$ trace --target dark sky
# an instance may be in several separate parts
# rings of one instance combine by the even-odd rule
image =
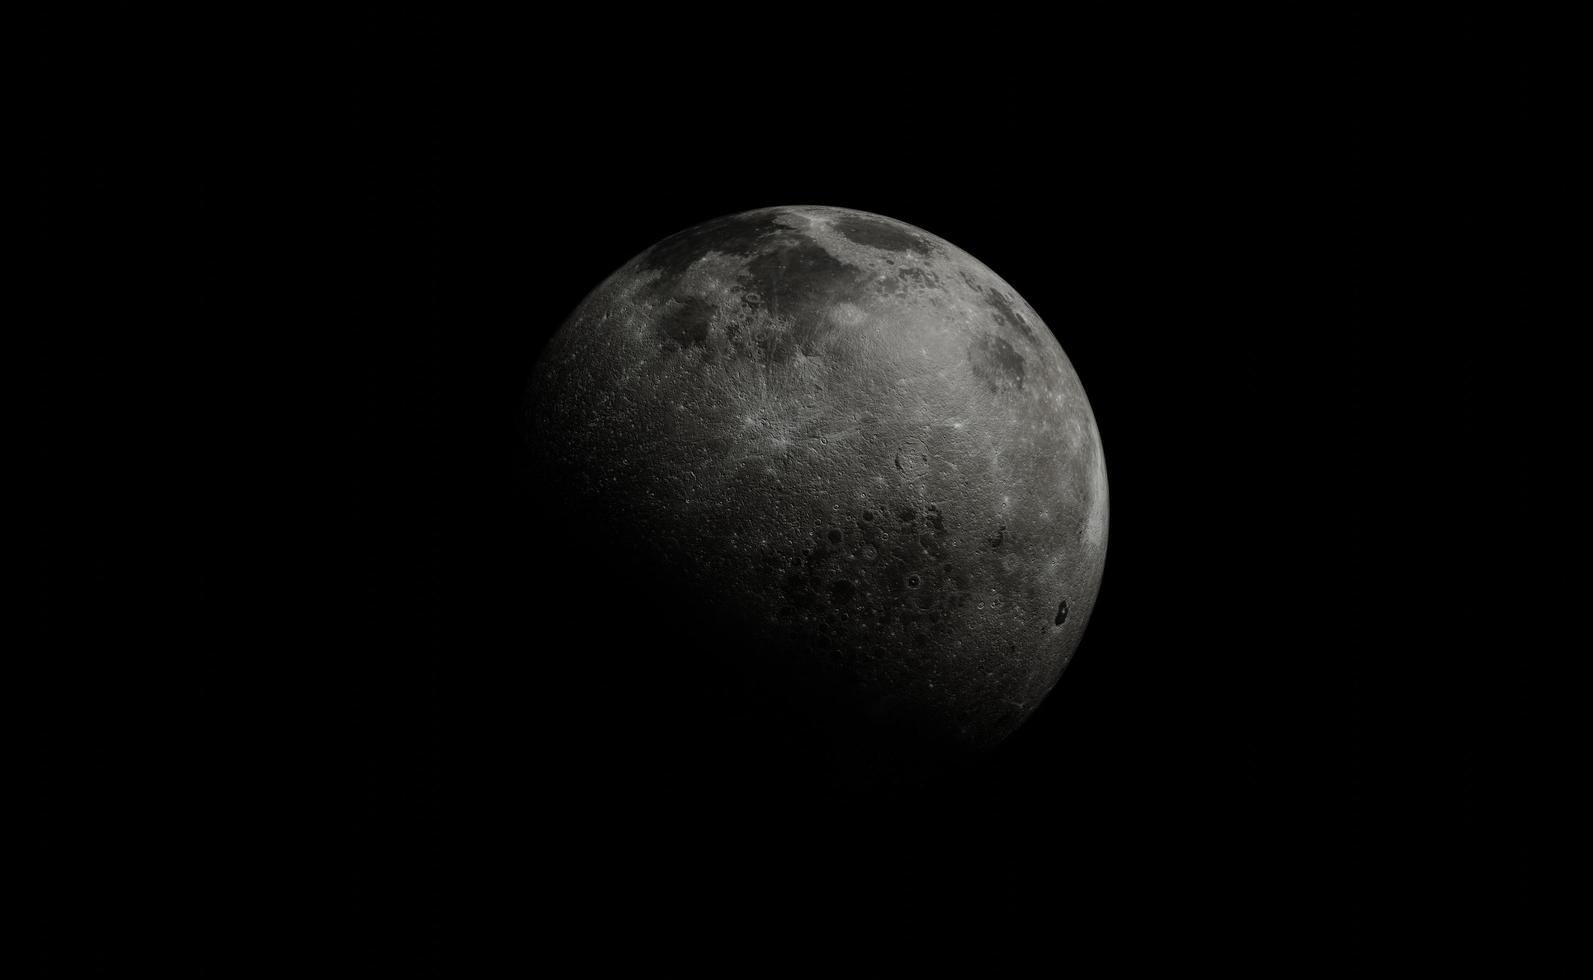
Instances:
[[[198,965],[233,962],[280,930],[351,963],[401,967],[507,957],[531,965],[569,944],[596,962],[718,959],[752,941],[763,964],[860,948],[912,959],[952,947],[1066,963],[1084,947],[1135,960],[1370,958],[1391,937],[1528,958],[1587,910],[1586,858],[1567,777],[1584,764],[1574,680],[1546,622],[1570,588],[1535,573],[1567,447],[1559,311],[1557,70],[1545,26],[1470,21],[1405,30],[1350,17],[1331,23],[1019,23],[967,14],[886,26],[796,12],[778,24],[723,21],[740,43],[675,23],[461,23],[385,14],[289,31],[308,53],[243,69],[220,42],[171,61],[125,49],[135,15],[62,25],[41,37],[34,69],[46,137],[33,150],[40,233],[27,276],[45,290],[35,453],[48,546],[35,579],[47,719],[29,729],[43,780],[75,771],[72,793],[38,796],[66,875],[56,959],[119,966],[129,954],[86,924],[115,921],[146,950],[166,943],[119,911],[172,884],[173,910],[208,938],[183,954]],[[1013,285],[1060,335],[1094,405],[1111,471],[1112,523],[1105,586],[1081,650],[1045,706],[989,763],[925,789],[784,800],[768,780],[628,771],[614,746],[656,735],[624,714],[625,655],[690,656],[690,633],[619,568],[572,603],[557,514],[527,514],[513,407],[539,349],[590,287],[660,237],[726,212],[800,202],[862,208],[914,223],[971,252]]]

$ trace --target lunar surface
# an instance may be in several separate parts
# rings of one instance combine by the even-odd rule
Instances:
[[[1055,685],[1082,637],[1101,583],[1109,527],[1107,478],[1099,431],[1081,383],[1053,333],[1011,287],[972,256],[923,230],[879,215],[827,207],[778,207],[715,219],[661,241],[616,271],[584,300],[547,346],[532,375],[524,418],[545,479],[569,493],[570,505],[631,551],[625,560],[665,576],[691,602],[666,629],[685,638],[705,622],[738,641],[717,650],[766,684],[788,686],[797,705],[924,741],[971,748],[991,746],[1015,731]]]

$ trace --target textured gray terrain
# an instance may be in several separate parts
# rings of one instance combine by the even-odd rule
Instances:
[[[1099,434],[1081,383],[1050,329],[1008,285],[973,257],[920,229],[877,215],[825,207],[781,207],[716,219],[666,239],[620,268],[586,298],[550,343],[533,374],[526,424],[548,474],[605,525],[605,531],[696,599],[668,629],[684,635],[708,620],[746,641],[733,654],[774,683],[794,684],[809,696],[839,698],[859,716],[962,746],[990,746],[1012,732],[1052,689],[1079,642],[1099,589],[1107,543],[1108,492]]]

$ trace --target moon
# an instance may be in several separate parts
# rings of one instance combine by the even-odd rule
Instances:
[[[711,220],[662,240],[617,270],[589,294],[549,342],[531,374],[523,422],[546,479],[566,491],[573,509],[604,526],[609,544],[670,579],[690,601],[674,629],[688,634],[701,622],[736,640],[721,654],[816,717],[849,719],[840,729],[963,749],[993,747],[1017,729],[1051,691],[1080,642],[1100,588],[1107,544],[1108,484],[1100,434],[1082,384],[1053,332],[1011,286],[972,256],[925,230],[876,214],[832,207],[770,207]]]

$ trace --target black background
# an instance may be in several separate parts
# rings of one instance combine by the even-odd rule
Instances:
[[[34,452],[46,536],[33,597],[44,675],[23,752],[49,791],[31,796],[58,872],[38,905],[53,926],[43,963],[115,967],[145,955],[205,970],[277,956],[404,973],[493,961],[778,962],[866,949],[890,963],[971,951],[986,964],[1027,960],[1372,959],[1388,939],[1531,959],[1587,914],[1587,849],[1577,823],[1579,692],[1547,623],[1570,589],[1534,572],[1566,446],[1555,290],[1570,270],[1556,242],[1556,71],[1546,26],[1472,21],[1399,32],[1380,24],[1020,24],[960,14],[936,25],[839,23],[818,15],[720,25],[755,44],[666,23],[469,25],[388,14],[296,33],[308,52],[240,70],[223,44],[193,60],[126,54],[127,15],[55,27],[37,48],[39,237],[28,275],[43,288]],[[953,241],[1009,280],[1055,331],[1090,393],[1108,457],[1113,516],[1104,589],[1077,659],[1031,722],[994,755],[924,786],[863,794],[829,790],[749,749],[704,762],[681,755],[627,658],[687,664],[707,639],[543,508],[517,438],[516,402],[538,350],[590,287],[659,237],[720,214],[780,203],[824,203],[890,214]]]

